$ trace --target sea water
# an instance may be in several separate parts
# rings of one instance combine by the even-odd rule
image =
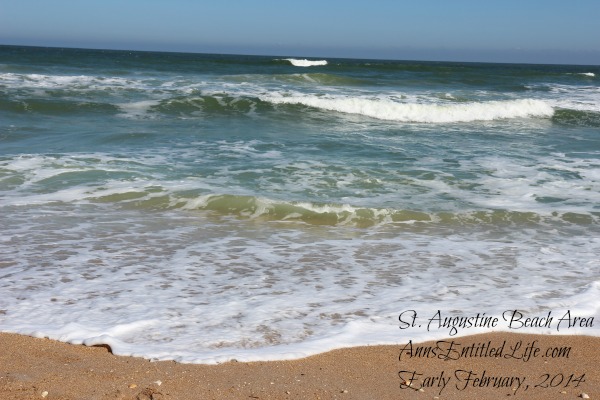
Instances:
[[[562,315],[566,313],[598,319],[600,305],[600,70],[599,66],[480,64],[133,52],[0,46],[0,330],[76,343],[110,345],[115,354],[204,363],[295,358],[346,346],[394,343],[449,337],[449,328],[402,329],[400,314],[413,309],[425,323],[439,311],[444,317],[501,316],[508,310],[518,310],[527,316]],[[599,320],[594,327],[561,328],[560,332],[600,335]],[[458,335],[492,330],[486,327],[459,330]],[[539,333],[558,333],[554,327],[528,330]],[[496,329],[509,329],[504,321]]]

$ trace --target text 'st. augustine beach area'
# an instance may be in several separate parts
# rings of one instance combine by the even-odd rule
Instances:
[[[499,64],[196,54],[0,46],[0,331],[77,344],[108,346],[115,355],[203,364],[296,359],[352,346],[395,345],[395,364],[401,349],[430,340],[456,340],[465,335],[495,332],[600,336],[600,68],[596,66]],[[398,364],[392,372],[400,396],[409,377]],[[472,355],[500,348],[502,341],[472,346]],[[516,379],[508,385],[525,391]]]

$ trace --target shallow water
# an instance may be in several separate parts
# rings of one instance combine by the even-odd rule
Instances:
[[[448,329],[399,330],[398,315],[411,308],[428,317],[440,310],[449,315],[498,314],[516,308],[529,315],[576,313],[583,316],[597,315],[600,304],[600,94],[599,67],[417,62],[331,59],[312,64],[287,58],[0,47],[0,329],[86,344],[109,343],[116,353],[193,362],[292,358],[349,345],[391,343],[448,336]],[[579,328],[560,332],[598,334],[597,328]]]

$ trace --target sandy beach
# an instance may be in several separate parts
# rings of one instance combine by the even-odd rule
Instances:
[[[342,349],[295,361],[242,363],[230,362],[218,365],[182,364],[170,361],[152,362],[141,358],[114,356],[107,348],[72,345],[51,340],[1,333],[0,338],[0,399],[183,399],[483,399],[499,399],[510,397],[525,399],[555,399],[600,398],[600,338],[585,336],[560,336],[495,333],[462,337],[427,343],[402,343],[392,346],[373,346]]]

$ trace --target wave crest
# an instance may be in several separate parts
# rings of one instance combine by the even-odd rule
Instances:
[[[532,99],[478,102],[455,104],[434,104],[400,103],[384,99],[372,99],[353,97],[320,97],[312,95],[298,95],[294,96],[265,96],[260,99],[276,104],[298,104],[321,109],[351,114],[358,114],[377,119],[404,122],[437,123],[465,122],[530,117],[538,117],[549,118],[553,116],[555,110],[544,101]]]
[[[283,222],[301,222],[313,225],[323,225],[336,226],[343,225],[364,228],[385,224],[439,224],[447,226],[493,224],[518,225],[539,224],[553,219],[567,223],[581,225],[598,223],[598,216],[571,212],[547,216],[533,212],[501,210],[476,210],[457,213],[449,212],[428,212],[405,209],[377,208],[328,203],[317,203],[305,201],[287,201],[247,195],[217,194],[207,194],[192,198],[172,197],[168,208],[178,209],[211,211],[221,215],[231,215],[246,219],[258,219]]]
[[[289,59],[285,59],[285,60],[290,62],[293,66],[302,67],[319,66],[323,66],[328,64],[327,60],[315,60],[299,59],[287,58]]]

